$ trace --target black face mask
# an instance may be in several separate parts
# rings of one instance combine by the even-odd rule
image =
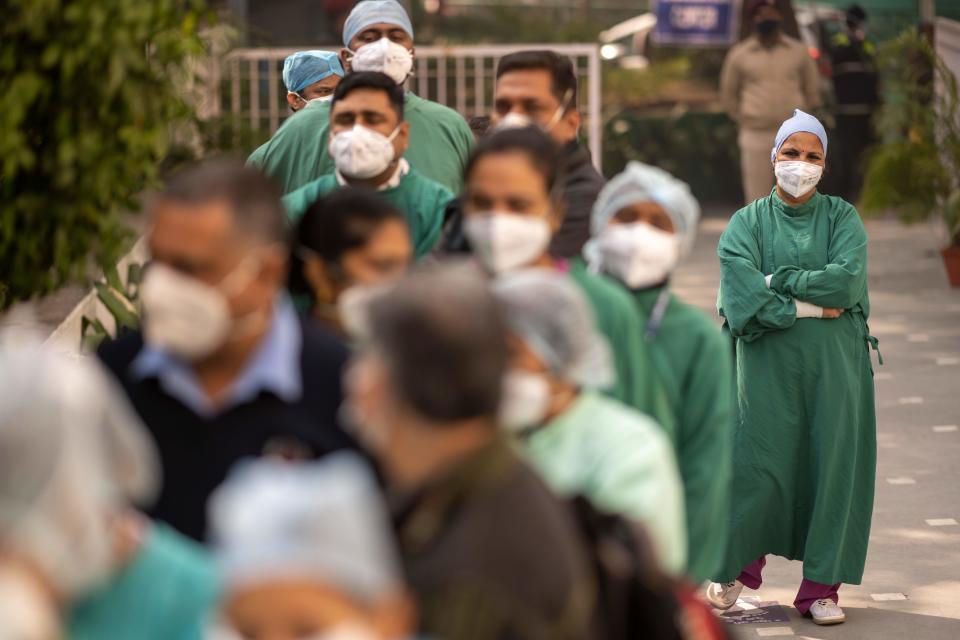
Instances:
[[[771,19],[766,19],[755,23],[756,32],[760,35],[771,35],[779,30],[781,24],[781,20]]]

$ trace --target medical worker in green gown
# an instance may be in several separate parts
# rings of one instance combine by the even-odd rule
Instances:
[[[350,75],[337,87],[331,107],[332,136],[329,149],[336,162],[336,170],[309,183],[284,197],[283,201],[291,221],[297,221],[317,199],[346,186],[373,190],[405,215],[416,258],[422,257],[431,251],[440,235],[445,207],[454,196],[445,187],[425,177],[402,156],[410,141],[410,124],[403,120],[403,92],[386,74],[374,72],[359,72]]]
[[[700,583],[719,571],[726,549],[730,492],[733,416],[732,366],[729,343],[711,317],[676,297],[669,285],[669,277],[681,258],[693,247],[700,208],[687,185],[658,168],[634,162],[605,186],[595,204],[592,217],[592,239],[585,252],[592,267],[622,282],[630,291],[644,316],[643,338],[648,345],[676,418],[676,428],[672,439],[683,480],[688,538],[688,576]]]
[[[597,331],[589,303],[575,283],[554,269],[530,268],[504,274],[494,282],[494,293],[501,302],[508,330],[513,363],[505,380],[500,425],[512,435],[523,453],[555,492],[568,497],[583,496],[600,511],[617,514],[642,524],[650,539],[656,559],[663,568],[677,575],[683,572],[687,551],[682,487],[671,442],[651,418],[595,390],[614,376],[612,351],[605,337]]]
[[[738,418],[735,429],[734,476],[730,540],[725,562],[706,595],[719,608],[731,607],[743,587],[759,588],[766,553],[803,561],[803,579],[794,606],[819,624],[837,624],[846,618],[837,603],[840,584],[862,582],[873,505],[876,456],[876,431],[871,349],[877,343],[868,331],[867,235],[853,205],[816,191],[829,152],[825,130],[817,119],[798,110],[780,128],[771,153],[777,184],[771,194],[738,211],[721,237],[718,250],[721,267],[719,307],[731,335],[736,339]]]
[[[357,4],[346,19],[343,30],[344,49],[339,54],[347,74],[360,71],[376,71],[384,73],[402,88],[412,73],[414,62],[414,33],[410,19],[402,5],[395,0],[366,0]],[[409,122],[411,143],[404,156],[411,165],[427,177],[441,184],[454,193],[460,193],[464,168],[475,139],[465,119],[453,109],[418,96],[412,91],[404,91],[404,119]],[[322,107],[303,110],[290,119],[264,149],[258,149],[248,161],[279,181],[288,193],[334,170],[334,159],[328,151],[329,124]]]
[[[550,240],[562,222],[564,210],[562,186],[557,149],[551,138],[536,126],[497,131],[480,142],[466,169],[464,199],[464,233],[476,258],[489,273],[496,275],[527,267],[551,268],[568,275],[585,294],[590,303],[600,332],[604,334],[613,349],[616,378],[606,393],[649,415],[672,433],[674,421],[666,394],[653,365],[649,347],[643,340],[640,314],[629,294],[615,282],[603,276],[590,273],[583,262],[552,258],[549,252]]]

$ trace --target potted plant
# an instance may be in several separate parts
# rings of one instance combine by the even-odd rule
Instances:
[[[930,41],[915,29],[909,29],[881,50],[881,63],[888,72],[888,99],[878,113],[877,128],[884,140],[871,151],[859,208],[867,214],[895,210],[906,224],[938,217],[942,219],[948,232],[948,242],[942,253],[950,283],[954,287],[960,287],[960,108],[957,79],[936,54]]]

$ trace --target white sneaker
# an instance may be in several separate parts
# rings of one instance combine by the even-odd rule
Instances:
[[[813,603],[809,609],[809,613],[812,617],[815,624],[822,625],[831,625],[845,622],[845,615],[842,609],[832,599],[820,599]]]
[[[726,610],[730,608],[736,603],[744,585],[738,580],[723,584],[719,583],[711,583],[706,590],[705,596],[708,601],[715,609]]]

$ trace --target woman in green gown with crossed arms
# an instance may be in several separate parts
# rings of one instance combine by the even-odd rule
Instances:
[[[780,127],[771,155],[778,183],[772,192],[735,213],[720,240],[718,250],[721,267],[719,310],[736,342],[737,412],[730,539],[725,564],[706,594],[716,608],[732,607],[743,587],[759,588],[766,553],[803,561],[803,580],[794,605],[820,625],[844,622],[844,614],[837,604],[840,583],[860,584],[863,573],[873,506],[876,454],[876,426],[870,345],[877,347],[868,330],[867,236],[855,207],[840,198],[821,194],[815,189],[824,168],[828,145],[825,130],[816,118],[798,110]]]

